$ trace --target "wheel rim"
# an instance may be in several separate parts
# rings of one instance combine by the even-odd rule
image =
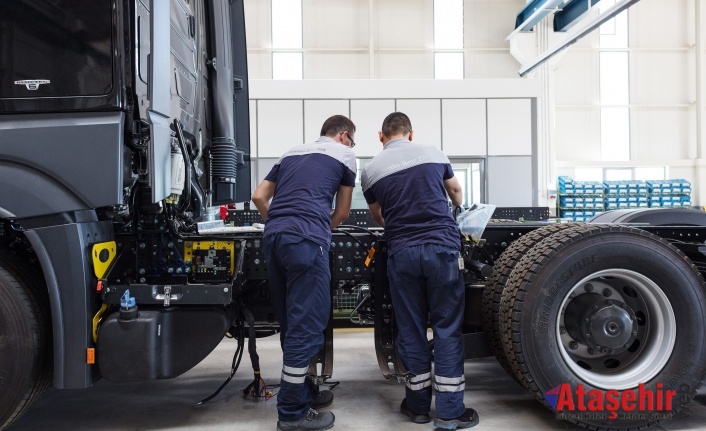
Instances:
[[[598,388],[621,390],[635,387],[652,379],[661,371],[671,356],[676,339],[676,322],[674,312],[667,297],[657,284],[643,274],[624,269],[608,269],[594,273],[575,284],[563,299],[557,319],[556,332],[557,345],[566,364],[577,377]]]

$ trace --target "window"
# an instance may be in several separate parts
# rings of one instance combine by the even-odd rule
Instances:
[[[464,53],[444,53],[436,52],[434,55],[434,65],[435,69],[434,74],[435,79],[464,79]]]
[[[601,108],[601,143],[602,159],[605,161],[625,161],[630,159],[630,130],[629,107],[612,107],[610,108]]]
[[[458,179],[462,189],[463,195],[463,206],[468,207],[475,203],[483,203],[483,198],[481,191],[483,189],[482,178],[482,166],[480,161],[475,161],[468,163],[460,163],[452,160],[451,162],[455,177]]]
[[[111,27],[111,2],[105,0],[87,2],[35,2],[3,1],[0,7],[0,82],[0,98],[33,98],[44,97],[51,98],[106,95],[111,93],[113,86],[113,67]],[[31,83],[16,85],[15,80],[46,81],[31,89]],[[149,43],[149,30],[141,30],[142,43]],[[142,63],[141,76],[145,76],[146,64]],[[141,59],[147,60],[145,54]]]
[[[356,160],[357,164],[356,181],[352,196],[351,209],[368,209],[368,205],[364,197],[361,185],[361,178],[362,170],[367,163],[372,159],[369,158],[357,158]]]
[[[651,180],[662,180],[667,178],[666,167],[577,167],[574,172],[574,178],[579,181],[615,181],[638,180],[646,181]]]
[[[642,167],[638,168],[635,168],[634,179],[639,180],[645,181],[652,180],[663,180],[667,178],[666,171],[665,167]]]
[[[605,170],[604,179],[608,181],[625,181],[633,179],[633,169],[629,168],[609,168]]]
[[[302,26],[302,0],[271,0],[272,12],[272,46],[274,50],[272,54],[272,79],[303,79],[303,54],[301,50],[303,45]],[[279,49],[288,51],[277,51]]]
[[[599,52],[601,139],[602,160],[609,161],[623,161],[630,160],[630,145],[631,137],[630,130],[629,55],[627,50],[628,46],[628,23],[627,10],[617,16],[600,27],[600,48],[605,50]],[[606,0],[599,3],[599,10],[603,12],[615,4],[617,0]],[[625,49],[625,51],[616,51],[616,49]]]
[[[482,179],[483,175],[482,164],[482,160],[474,159],[465,159],[461,161],[451,160],[452,167],[455,175],[462,187],[464,201],[463,206],[468,207],[475,203],[483,203],[483,198],[482,191],[484,188]],[[356,184],[353,191],[351,209],[368,209],[368,205],[364,197],[361,185],[361,175],[363,167],[372,159],[368,158],[357,158],[357,169]]]
[[[575,173],[575,179],[578,181],[603,181],[603,168],[576,168]]]
[[[628,48],[628,22],[627,11],[625,11],[608,21],[600,27],[600,48]],[[617,2],[614,0],[603,0],[598,5],[600,11],[603,12],[614,5]]]
[[[436,49],[463,49],[463,0],[434,0],[434,44]]]
[[[629,79],[628,56],[628,52],[600,52],[600,91],[601,103],[604,105],[629,105],[630,100],[629,95]]]
[[[274,48],[279,48],[302,49],[302,5],[300,0],[272,0],[272,43]]]
[[[434,0],[434,48],[441,50],[460,50],[457,52],[434,52],[434,79],[464,79],[464,56],[463,47],[464,41],[463,4],[463,0]]]
[[[272,65],[272,69],[273,79],[288,80],[299,80],[303,78],[302,52],[273,52],[272,57],[273,60]]]

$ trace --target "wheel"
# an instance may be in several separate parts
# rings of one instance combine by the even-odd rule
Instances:
[[[43,279],[37,275],[38,271],[9,252],[0,249],[0,429],[3,429],[25,412],[30,406],[40,398],[51,382],[53,360],[52,355],[50,317]]]
[[[622,399],[638,392],[638,388],[671,398],[672,407],[645,404],[642,411],[625,410],[622,406],[636,407],[619,403],[611,407],[615,417],[611,420],[605,409],[594,415],[573,411],[567,420],[592,429],[640,429],[672,416],[692,399],[706,372],[706,297],[703,278],[688,258],[674,246],[659,237],[638,229],[618,226],[581,225],[557,233],[535,245],[516,265],[501,299],[500,334],[511,367],[520,381],[547,407],[557,409],[555,392],[565,384],[573,391],[578,391],[580,384],[587,393]]]
[[[500,364],[511,377],[516,378],[510,366],[504,351],[502,342],[499,332],[499,314],[501,298],[507,281],[516,265],[526,253],[540,241],[553,234],[576,225],[568,223],[566,224],[553,224],[534,230],[511,243],[495,262],[493,269],[493,274],[484,288],[482,299],[483,329],[492,352]]]

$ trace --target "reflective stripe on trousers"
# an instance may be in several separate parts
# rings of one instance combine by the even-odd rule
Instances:
[[[435,375],[433,386],[436,391],[436,416],[443,418],[456,418],[466,410],[463,401],[465,385],[463,378],[464,352],[461,328],[465,304],[463,279],[458,268],[458,250],[435,244],[424,244],[401,249],[388,257],[388,274],[391,294],[398,330],[398,349],[405,367],[417,378],[430,373],[432,360],[427,338],[427,315],[433,332]],[[429,386],[423,386],[422,381],[410,381],[406,389],[407,408],[416,413],[427,413],[430,409],[432,394],[431,379]]]
[[[303,418],[309,410],[313,397],[319,390],[306,376],[309,360],[320,351],[324,343],[324,331],[329,319],[331,306],[329,257],[327,249],[307,239],[291,234],[277,233],[263,237],[263,243],[270,281],[269,285],[276,314],[280,324],[283,355],[283,365],[281,383],[277,398],[278,417],[282,421],[294,421]]]

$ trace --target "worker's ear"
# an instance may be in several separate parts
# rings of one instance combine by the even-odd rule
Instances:
[[[413,131],[410,131],[409,134],[408,140],[411,142],[413,139]]]
[[[378,133],[379,137],[379,141],[383,144],[385,143],[384,137],[385,138],[383,133],[380,130]]]

